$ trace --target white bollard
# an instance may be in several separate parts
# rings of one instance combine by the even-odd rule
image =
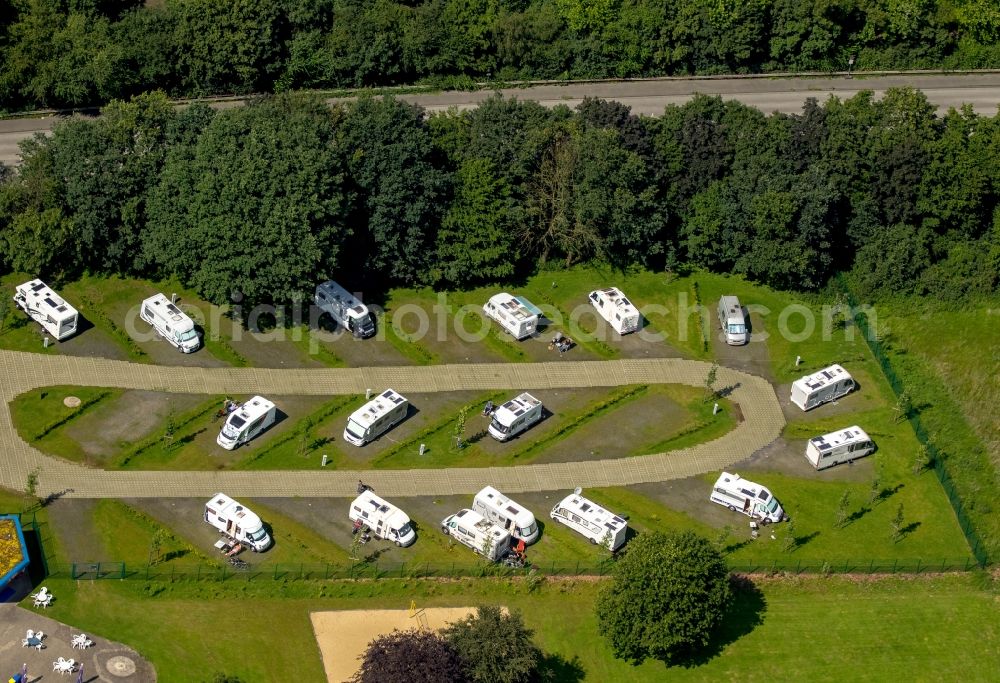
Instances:
[[[367,389],[366,390],[366,400],[370,400],[371,396],[371,391],[373,391],[369,388]]]
[[[424,443],[421,443],[419,449],[419,455],[423,456],[425,453],[426,447]]]
[[[797,355],[796,360],[796,366],[799,366],[801,363],[801,356],[799,355]]]
[[[328,456],[327,454],[323,454],[322,459],[321,466],[325,467],[327,465],[328,461]]]
[[[717,414],[719,410],[719,404],[715,402],[713,410],[713,415]]]
[[[43,341],[43,348],[48,348],[49,344],[49,338],[46,336]]]

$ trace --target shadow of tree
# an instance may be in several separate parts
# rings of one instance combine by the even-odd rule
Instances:
[[[795,537],[794,541],[794,545],[793,549],[797,549],[809,543],[815,538],[820,535],[820,531],[815,531],[811,533],[803,536],[799,536]]]
[[[733,392],[741,386],[740,382],[735,383],[735,384],[722,388],[715,392],[716,398],[725,398],[732,394]]]
[[[542,654],[538,667],[536,680],[546,683],[577,683],[583,680],[586,673],[577,655],[575,655],[570,659],[566,659],[563,655],[554,653]]]
[[[845,518],[844,522],[840,527],[845,527],[854,522],[859,520],[864,517],[868,513],[873,509],[867,506],[862,506],[859,510],[855,511]]]
[[[750,578],[739,574],[729,576],[733,599],[708,643],[705,647],[677,657],[675,661],[676,666],[691,668],[705,664],[720,654],[724,648],[750,633],[763,623],[767,606],[764,594]]]
[[[880,503],[886,501],[905,486],[904,484],[900,483],[893,487],[884,487],[879,493],[876,499],[876,503]]]
[[[899,534],[899,540],[902,540],[915,531],[921,526],[921,522],[913,522],[904,527],[900,529]]]

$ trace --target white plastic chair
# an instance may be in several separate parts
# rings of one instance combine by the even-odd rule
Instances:
[[[53,663],[53,671],[63,672],[65,667],[66,661],[61,655]]]
[[[74,673],[76,663],[74,659],[69,659],[64,662],[65,669],[63,673]]]

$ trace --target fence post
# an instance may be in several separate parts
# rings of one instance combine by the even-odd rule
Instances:
[[[919,574],[920,572],[921,562],[919,558],[918,557],[915,572],[915,573]]]
[[[123,560],[123,562],[121,562],[120,575],[120,579],[125,579],[126,571],[126,564]]]
[[[77,577],[76,567],[76,563],[71,563],[71,579],[76,579]]]

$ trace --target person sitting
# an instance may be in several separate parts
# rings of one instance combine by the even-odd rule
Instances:
[[[488,417],[488,416],[492,415],[494,408],[493,402],[489,399],[485,404],[483,411],[483,415]]]
[[[357,489],[357,493],[360,494],[366,491],[374,491],[373,487],[366,484],[361,480],[359,480]]]

